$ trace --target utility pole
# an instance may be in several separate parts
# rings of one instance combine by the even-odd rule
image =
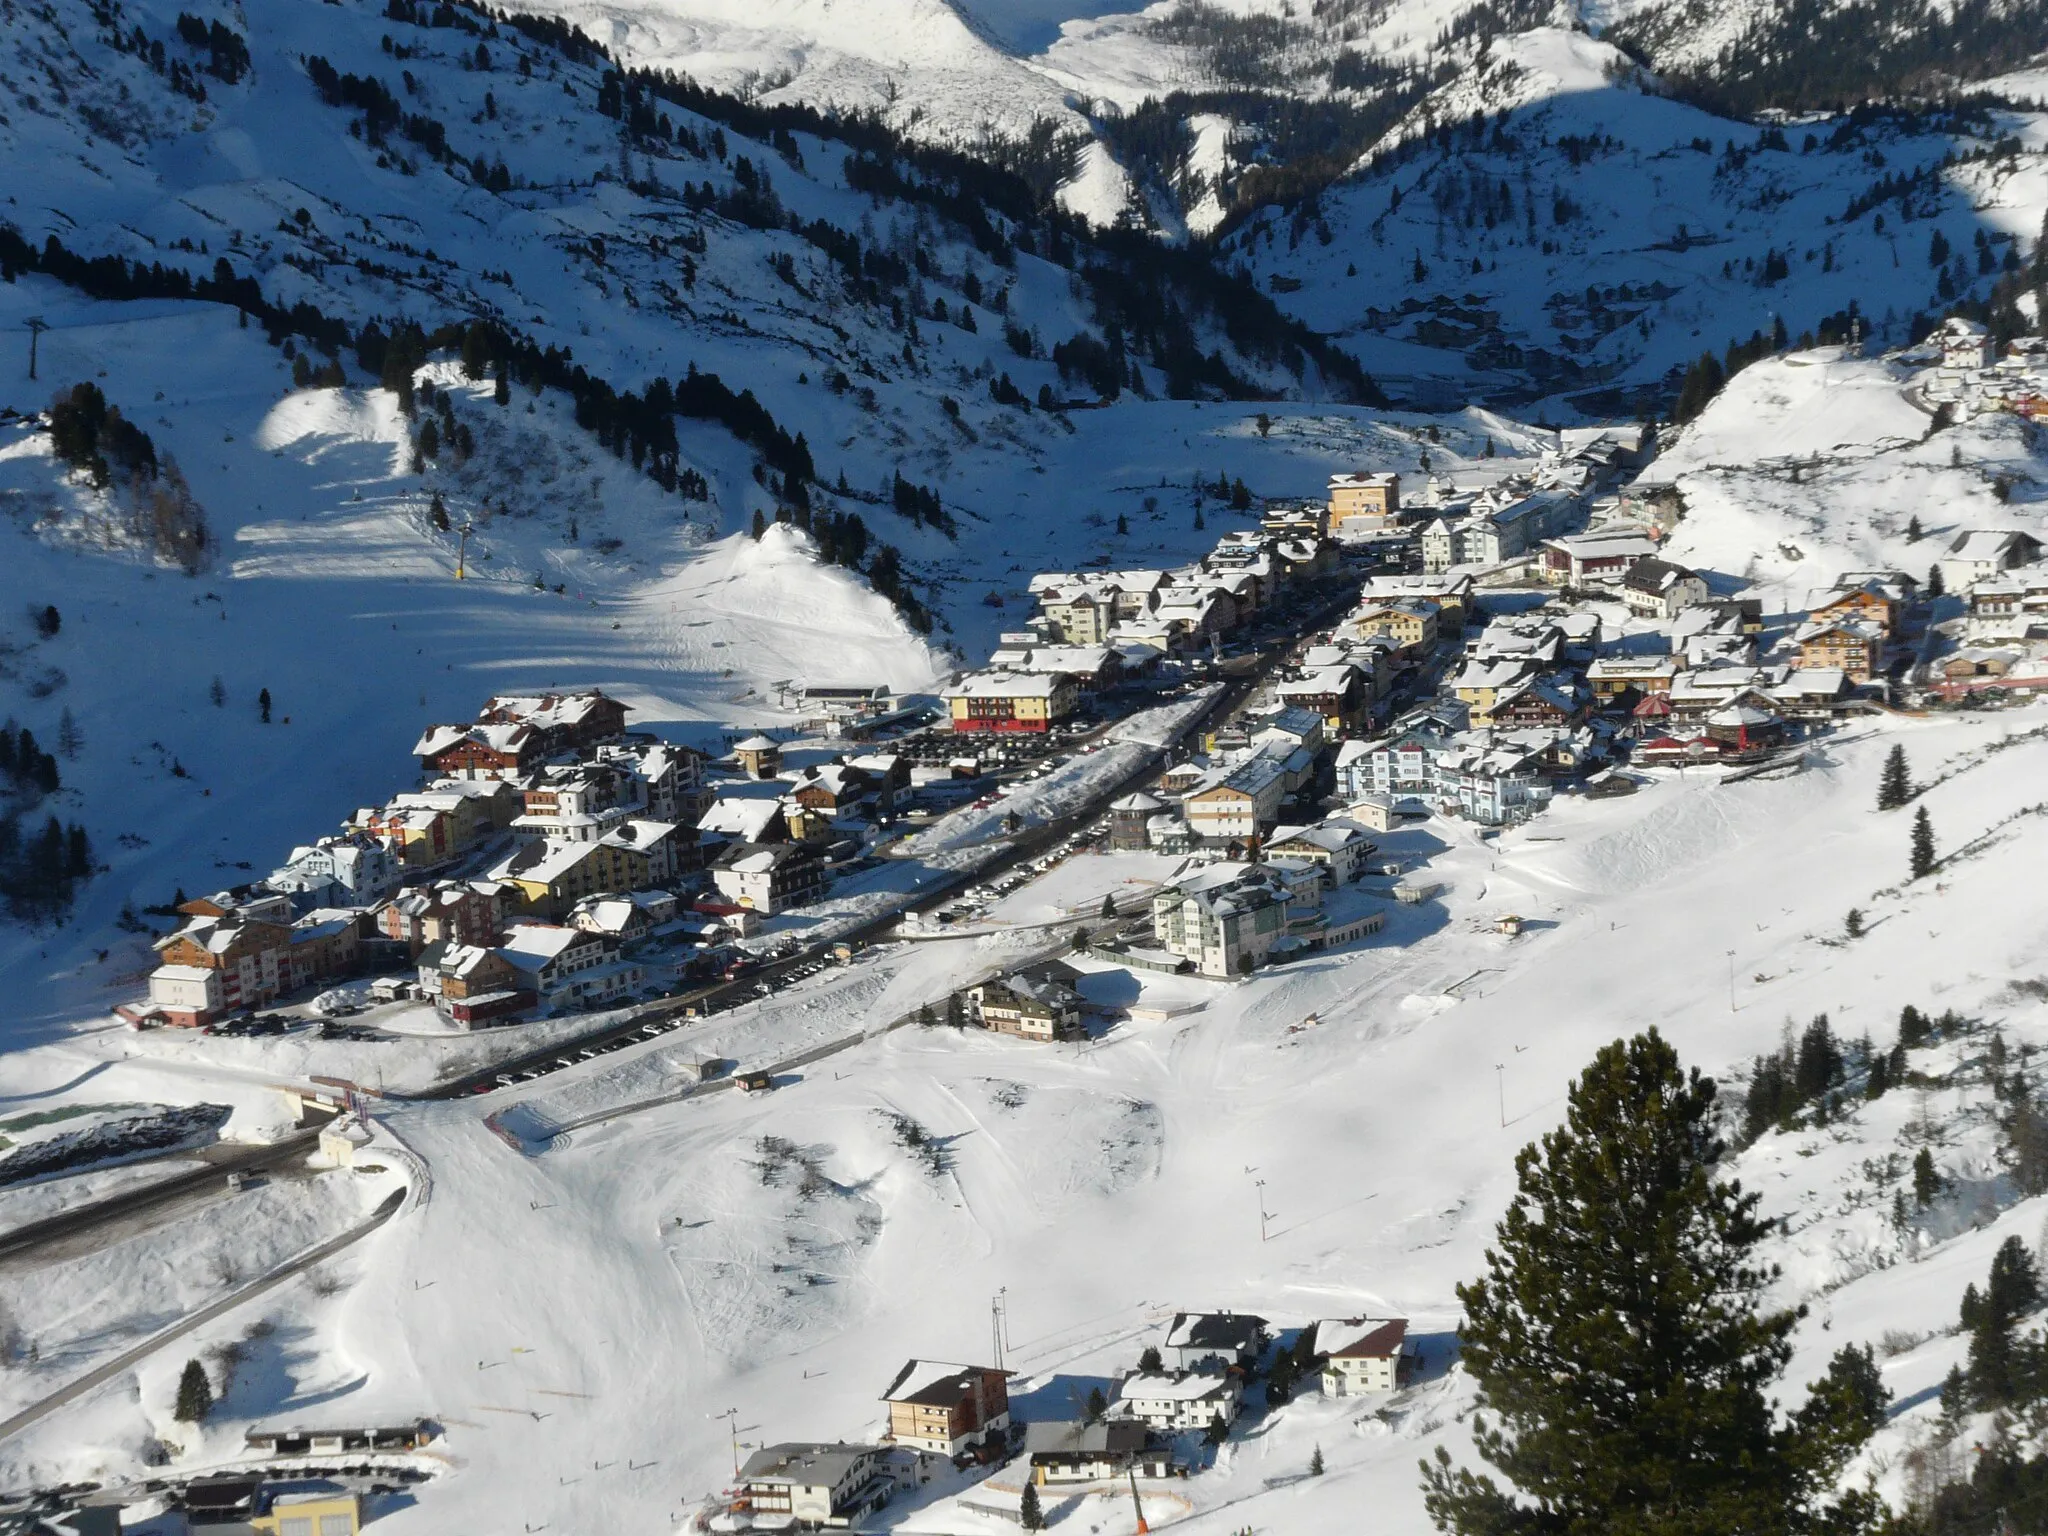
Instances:
[[[1265,1179],[1255,1179],[1254,1184],[1259,1207],[1262,1244],[1268,1241],[1268,1226],[1270,1215],[1266,1208],[1263,1193],[1266,1183]]]
[[[1136,1517],[1136,1530],[1139,1536],[1149,1536],[1149,1527],[1144,1516],[1142,1505],[1136,1484],[1134,1468],[1127,1466],[1127,1474]]]
[[[1736,1001],[1735,952],[1732,948],[1726,951],[1728,962],[1729,1010],[1733,1015],[1737,1010]]]
[[[1497,1076],[1497,1089],[1499,1101],[1499,1119],[1501,1128],[1505,1128],[1506,1123],[1505,1112],[1504,1087],[1504,1063],[1497,1063],[1495,1068]]]
[[[711,1416],[715,1418],[724,1418],[728,1420],[732,1443],[733,1473],[736,1483],[740,1475],[740,1466],[738,1454],[739,1447],[736,1424],[738,1409],[734,1407]]]
[[[995,1367],[1000,1370],[1005,1368],[1006,1324],[1006,1299],[1007,1287],[1002,1287],[991,1300],[991,1315],[992,1343]]]
[[[42,317],[36,316],[26,320],[25,324],[31,336],[31,344],[28,376],[30,381],[37,380],[38,354],[38,346],[40,335],[50,327]]]
[[[456,576],[458,580],[466,579],[466,543],[473,530],[473,523],[466,518],[459,531],[460,539]]]

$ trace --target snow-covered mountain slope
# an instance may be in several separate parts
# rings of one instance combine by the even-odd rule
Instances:
[[[637,66],[680,71],[710,88],[753,96],[764,102],[793,101],[841,110],[886,112],[907,125],[912,117],[934,135],[966,143],[988,126],[1019,136],[1041,117],[1074,119],[1076,106],[1062,86],[1006,50],[975,12],[945,0],[697,0],[562,0],[518,7],[564,18]],[[1038,28],[1019,17],[1027,32]]]
[[[1987,413],[1935,433],[1933,409],[1916,402],[1897,368],[1883,361],[1847,358],[1831,349],[1765,360],[1739,373],[1701,417],[1677,434],[1642,481],[1676,486],[1688,510],[1672,539],[1673,558],[1752,582],[1773,611],[1798,612],[1846,571],[1899,569],[1921,577],[1958,531],[1975,527],[2026,528],[2039,535],[2048,519],[2048,457],[2039,432],[2009,413]]]
[[[7,183],[0,222],[20,234],[0,289],[1,406],[0,497],[20,552],[0,570],[6,613],[58,606],[64,629],[43,640],[25,617],[5,627],[0,711],[54,747],[68,714],[80,739],[51,810],[84,826],[102,863],[62,937],[10,930],[0,965],[22,981],[21,1031],[104,1010],[149,956],[118,915],[258,871],[412,777],[406,750],[428,719],[466,716],[493,690],[597,682],[626,696],[640,721],[688,737],[786,720],[776,682],[870,682],[919,690],[1013,623],[1029,573],[1094,558],[1175,563],[1208,548],[1194,483],[1226,473],[1267,494],[1315,494],[1329,473],[1368,459],[1415,466],[1422,422],[1327,404],[1342,388],[1325,368],[1289,372],[1285,327],[1187,263],[1093,293],[1077,265],[1108,275],[1121,262],[1024,213],[1016,219],[921,168],[897,185],[842,140],[787,133],[778,148],[670,102],[650,135],[598,110],[604,70],[509,29],[431,27],[312,0],[267,8],[239,80],[223,80],[175,30],[176,5],[133,4],[103,26],[79,3],[0,28],[0,157],[34,174]],[[181,468],[212,538],[196,578],[155,562],[145,500],[70,472],[35,414],[88,382]],[[422,366],[411,418],[353,339],[481,321],[546,367],[504,392],[462,368],[459,330]],[[1246,390],[1299,390],[1317,413],[1261,437],[1254,404],[1170,403],[1146,331],[1169,336],[1169,310],[1192,321],[1178,367],[1225,362]],[[729,406],[666,417],[674,460],[615,404],[695,372],[726,381]],[[869,551],[850,568],[794,526],[746,536],[803,498],[819,521],[859,516]],[[1113,328],[1123,342],[1109,408],[1047,352]],[[379,81],[411,120],[366,129],[364,109],[323,103],[305,60],[322,58],[360,102]],[[1538,451],[1544,436],[1476,423],[1436,452]],[[143,263],[261,295],[256,318],[183,292]],[[897,474],[939,496],[954,531],[892,510]],[[877,595],[867,574],[884,545],[900,551],[907,612]],[[469,445],[415,458],[424,423]],[[817,478],[797,485],[786,459],[800,437]],[[291,726],[260,724],[254,699],[266,687]],[[28,378],[29,320],[47,325]],[[437,161],[432,122],[460,154]],[[467,581],[454,582],[467,522]]]
[[[9,1479],[126,1476],[149,1435],[176,1440],[193,1466],[228,1454],[242,1430],[330,1397],[365,1419],[430,1413],[448,1428],[439,1475],[381,1521],[390,1533],[532,1524],[672,1529],[731,1474],[731,1406],[743,1445],[873,1434],[880,1389],[910,1355],[981,1359],[990,1351],[989,1298],[1006,1288],[1011,1389],[1031,1417],[1057,1416],[1129,1365],[1177,1308],[1254,1310],[1281,1328],[1362,1311],[1408,1316],[1424,1355],[1418,1382],[1396,1398],[1349,1405],[1308,1394],[1236,1438],[1188,1483],[1144,1488],[1154,1527],[1351,1532],[1363,1506],[1389,1531],[1426,1530],[1414,1465],[1439,1442],[1468,1457],[1469,1384],[1453,1370],[1454,1283],[1476,1273],[1521,1145],[1553,1123],[1568,1079],[1605,1040],[1654,1023],[1701,1067],[1730,1080],[1816,1012],[1888,1049],[1902,1001],[1967,1019],[1972,1033],[1911,1055],[1928,1086],[1846,1106],[1827,1126],[1764,1136],[1734,1167],[1790,1225],[1773,1244],[1783,1300],[1810,1304],[1786,1394],[1793,1402],[1841,1343],[1871,1341],[1900,1410],[1861,1465],[1894,1497],[1960,1341],[1944,1330],[2006,1233],[2034,1239],[2043,1210],[1998,1175],[1981,1054],[1994,1028],[2013,1049],[2048,1045],[2038,990],[2041,737],[1995,719],[1893,725],[1829,743],[1806,773],[1733,785],[1673,776],[1624,801],[1563,800],[1537,825],[1493,839],[1396,835],[1448,888],[1442,903],[1398,912],[1381,941],[1229,986],[1174,979],[1143,983],[1167,1018],[1127,1025],[1087,1052],[915,1028],[872,1041],[760,1101],[732,1094],[634,1115],[522,1157],[467,1111],[396,1111],[390,1127],[433,1168],[434,1197],[344,1261],[345,1289],[287,1291],[262,1309],[277,1326],[203,1434],[159,1421],[175,1362],[144,1372],[139,1399],[103,1392],[4,1448]],[[760,1017],[763,1029],[854,1029],[896,1016],[990,962],[991,950],[955,940],[838,973]],[[1868,808],[1880,760],[1895,740],[1907,746],[1947,860],[1934,878],[1904,887],[1906,822]],[[1017,1489],[1001,1472],[965,1499],[950,1475],[897,1500],[886,1523],[905,1532],[977,1530]],[[547,1090],[586,1103],[630,1098],[699,1043],[673,1038],[588,1064]],[[1930,1144],[1951,1190],[1900,1229],[1890,1215],[1913,1152]],[[1083,1495],[1074,1509],[1106,1531],[1130,1530],[1129,1503]],[[746,1056],[749,1025],[732,1019],[702,1044]],[[937,1162],[902,1145],[906,1119],[945,1148]],[[1841,940],[1849,906],[1865,909],[1870,937]],[[240,1335],[246,1315],[201,1336],[201,1346]],[[96,1059],[72,1045],[36,1069]],[[1502,912],[1523,916],[1520,939],[1495,931]],[[1318,1445],[1328,1474],[1303,1476]]]
[[[874,112],[921,138],[987,148],[1038,128],[1071,136],[1108,155],[1123,175],[1061,156],[1068,206],[1101,224],[1132,220],[1172,238],[1211,232],[1229,213],[1314,192],[1430,87],[1549,25],[1612,38],[1635,60],[1666,74],[1694,99],[1742,117],[1764,108],[1840,112],[1845,102],[1927,98],[2025,65],[2048,49],[2048,20],[2019,0],[1960,7],[1929,0],[1858,6],[1831,0],[1520,0],[1506,5],[1469,0],[1333,0],[1306,8],[1285,0],[871,0],[855,6],[828,0],[522,0],[522,6],[567,18],[642,65],[675,69],[716,87],[764,99]],[[1225,121],[1230,153],[1215,206],[1217,178],[1182,159],[1203,115]]]
[[[1431,97],[1360,171],[1291,216],[1268,210],[1233,233],[1226,244],[1292,312],[1344,340],[1392,387],[1450,399],[1488,391],[1506,399],[1565,394],[1598,411],[1644,409],[1680,366],[1754,333],[1848,332],[1852,305],[1863,337],[1903,344],[1913,315],[1940,313],[1956,296],[1985,296],[1998,273],[2030,252],[2048,208],[2048,128],[2038,113],[1948,117],[1872,111],[1780,129],[1736,124],[1662,95],[1620,52],[1581,33],[1549,28],[1515,37]]]

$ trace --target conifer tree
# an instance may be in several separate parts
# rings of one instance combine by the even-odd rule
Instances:
[[[1021,1528],[1028,1531],[1042,1530],[1045,1524],[1036,1483],[1027,1476],[1021,1497],[1019,1515]]]
[[[272,722],[272,700],[268,688],[264,687],[259,691],[258,702],[260,722],[266,725]]]
[[[1906,531],[1906,538],[1909,543],[1918,543],[1924,536],[1924,531],[1917,515],[1912,515],[1909,520]]]
[[[1100,1387],[1092,1387],[1086,1400],[1086,1417],[1089,1423],[1099,1422],[1106,1414],[1108,1406],[1107,1401]]]
[[[1325,1472],[1325,1464],[1323,1454],[1318,1443],[1314,1448],[1309,1465],[1309,1473],[1313,1476],[1322,1476]]]
[[[1902,744],[1894,744],[1885,761],[1881,774],[1877,803],[1878,810],[1898,809],[1909,803],[1913,796],[1909,765]]]
[[[1934,1164],[1930,1149],[1922,1147],[1915,1157],[1912,1173],[1914,1195],[1916,1204],[1921,1209],[1927,1208],[1942,1190],[1943,1182]]]
[[[759,542],[765,534],[767,525],[764,513],[757,507],[753,512],[750,530],[750,535],[754,541]]]
[[[212,1389],[203,1366],[198,1359],[189,1359],[184,1366],[178,1385],[174,1416],[178,1421],[186,1423],[200,1423],[210,1414],[214,1401]]]
[[[1911,831],[1910,854],[1911,878],[1917,880],[1933,872],[1936,861],[1934,838],[1927,810],[1923,804],[1916,812]]]
[[[1518,1193],[1498,1228],[1484,1278],[1458,1288],[1465,1310],[1462,1363],[1479,1385],[1478,1452],[1513,1485],[1453,1464],[1446,1449],[1423,1467],[1427,1509],[1439,1528],[1466,1536],[1601,1536],[1605,1533],[1855,1531],[1871,1526],[1878,1507],[1866,1493],[1836,1494],[1838,1474],[1882,1419],[1884,1392],[1865,1352],[1841,1351],[1803,1409],[1782,1419],[1768,1394],[1789,1360],[1796,1311],[1762,1311],[1763,1293],[1777,1276],[1754,1252],[1770,1227],[1757,1213],[1759,1197],[1718,1176],[1713,1082],[1681,1069],[1676,1053],[1655,1031],[1606,1046],[1570,1090],[1566,1124],[1517,1157]]]
[[[1146,1374],[1156,1374],[1163,1369],[1163,1361],[1159,1351],[1155,1346],[1148,1346],[1141,1354],[1139,1361],[1139,1371]]]
[[[1899,1045],[1907,1050],[1922,1047],[1930,1036],[1931,1026],[1923,1013],[1910,1003],[1902,1006],[1899,1023]]]
[[[1959,1319],[1970,1335],[1967,1375],[1972,1401],[1981,1410],[2015,1405],[2038,1372],[2015,1331],[2019,1318],[2039,1306],[2042,1298],[2040,1277],[2033,1257],[2017,1235],[2008,1237],[1994,1255],[1985,1289],[1981,1294],[1973,1283],[1964,1290]]]
[[[2001,1123],[2015,1187],[2023,1197],[2030,1197],[2048,1192],[2048,1118],[2030,1085],[2020,1077],[2011,1089],[2009,1106]]]
[[[1113,894],[1105,894],[1099,913],[1100,917],[1105,921],[1114,921],[1118,916]]]
[[[1929,599],[1936,599],[1946,595],[1946,587],[1939,564],[1930,565],[1927,581],[1924,588],[1925,594]]]

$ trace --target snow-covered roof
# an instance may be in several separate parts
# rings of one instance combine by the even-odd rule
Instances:
[[[752,842],[759,841],[762,835],[782,813],[782,806],[774,799],[747,798],[720,796],[705,812],[698,822],[699,830]]]
[[[1236,1390],[1230,1378],[1222,1373],[1191,1372],[1177,1375],[1157,1374],[1137,1374],[1126,1378],[1119,1387],[1118,1398],[1125,1402],[1198,1402],[1228,1395]]]
[[[1399,1355],[1404,1342],[1407,1324],[1405,1319],[1364,1319],[1320,1319],[1316,1325],[1316,1347],[1318,1352],[1333,1358],[1386,1358]]]
[[[518,968],[530,970],[540,968],[577,944],[591,941],[592,935],[580,929],[549,924],[520,924],[509,930],[504,942],[498,950]]]
[[[2016,547],[2026,544],[2039,544],[2031,535],[2021,530],[1973,529],[1960,532],[1950,544],[1945,557],[1961,560],[2002,560]]]
[[[941,697],[948,700],[956,698],[996,698],[1051,697],[1060,685],[1072,680],[1062,673],[1026,674],[985,672],[965,675],[950,688],[942,692]]]
[[[153,979],[158,979],[188,982],[205,982],[217,974],[214,970],[204,967],[170,964],[157,966],[151,974]]]
[[[1333,820],[1304,828],[1278,829],[1267,845],[1269,852],[1297,844],[1333,853],[1365,843],[1370,846],[1370,839],[1363,828],[1351,823]]]
[[[537,743],[535,730],[526,723],[509,721],[484,724],[430,726],[414,746],[413,755],[424,758],[436,757],[462,743],[471,740],[497,753],[516,754]]]
[[[864,1460],[881,1455],[878,1447],[848,1443],[786,1443],[767,1447],[750,1455],[741,1472],[741,1480],[750,1483],[769,1483],[828,1488],[836,1487]]]

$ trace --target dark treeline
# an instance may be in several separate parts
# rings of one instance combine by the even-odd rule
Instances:
[[[848,185],[873,197],[926,206],[955,226],[997,267],[1011,267],[1020,252],[1079,269],[1094,296],[1098,326],[1122,330],[1127,350],[1151,355],[1177,397],[1209,390],[1233,398],[1256,398],[1258,390],[1231,372],[1218,353],[1202,354],[1192,343],[1191,317],[1207,314],[1241,354],[1266,366],[1283,366],[1298,376],[1311,359],[1329,384],[1360,404],[1387,403],[1353,356],[1282,312],[1242,273],[1222,270],[1203,250],[1175,250],[1138,231],[1097,231],[1052,203],[1057,178],[1040,173],[1071,158],[1072,149],[1047,130],[1033,133],[1030,147],[983,144],[987,157],[906,139],[875,115],[827,113],[800,104],[761,105],[713,92],[672,71],[618,69],[603,46],[559,18],[486,12],[500,24],[551,47],[573,63],[611,66],[600,99],[632,132],[674,144],[686,132],[652,108],[661,102],[768,144],[794,160],[799,131],[855,150],[844,165]],[[846,265],[851,234],[805,230],[791,220],[788,225]],[[744,221],[769,228],[763,188],[741,185]]]
[[[1989,78],[2024,66],[2048,47],[2048,7],[2000,0],[1960,0],[1951,6],[1923,0],[1860,0],[1846,5],[1830,0],[1786,0],[1764,11],[1705,67],[1661,71],[1664,81],[1686,98],[1720,115],[1746,119],[1765,109],[1841,111],[1853,104],[1880,98],[1935,95],[1951,91],[1960,79]],[[1649,10],[1610,28],[1605,37],[1653,68],[1662,48],[1690,34],[1704,17],[1696,6]]]
[[[29,728],[0,725],[0,826],[0,898],[13,916],[39,922],[61,916],[70,907],[77,883],[94,873],[93,855],[85,829],[76,824],[63,824],[49,815],[35,832],[23,832],[23,821],[62,786],[56,757],[42,748]]]

